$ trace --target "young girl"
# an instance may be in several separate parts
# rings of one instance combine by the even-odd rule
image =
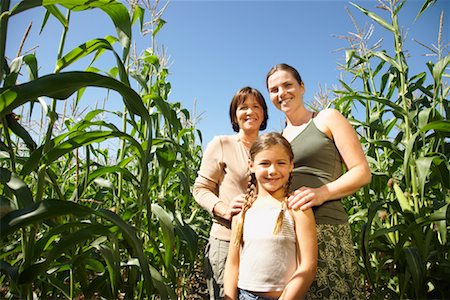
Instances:
[[[291,174],[293,167],[293,153],[289,143],[280,133],[267,133],[257,138],[251,148],[249,166],[251,174],[245,203],[241,213],[232,218],[232,238],[227,259],[224,278],[225,299],[299,299],[304,297],[315,277],[317,264],[317,244],[315,220],[311,209],[294,211],[287,209],[287,199]],[[258,184],[255,188],[255,179]]]

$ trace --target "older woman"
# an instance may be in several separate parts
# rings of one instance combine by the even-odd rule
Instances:
[[[223,274],[231,236],[230,222],[233,216],[241,211],[248,182],[249,172],[248,168],[249,150],[254,141],[258,136],[260,131],[266,128],[268,119],[267,106],[264,98],[258,90],[250,87],[244,87],[235,94],[231,102],[229,111],[232,128],[238,134],[232,135],[215,136],[205,150],[199,172],[193,188],[193,195],[198,204],[211,214],[213,222],[205,255],[205,266],[210,299],[223,299],[224,295],[223,286]]]
[[[291,143],[294,153],[294,165],[293,178],[291,188],[296,191],[289,199],[289,204],[292,208],[305,210],[309,208],[313,208],[317,226],[318,242],[318,267],[316,279],[310,287],[308,298],[315,299],[356,299],[363,298],[357,276],[358,272],[349,224],[347,220],[347,215],[339,199],[353,193],[371,180],[371,173],[358,138],[355,131],[343,115],[334,109],[326,109],[316,113],[308,110],[304,104],[303,97],[305,90],[304,84],[297,70],[286,64],[280,64],[273,67],[267,74],[266,83],[271,100],[275,107],[284,113],[286,117],[286,126],[283,131],[283,135]],[[346,173],[341,172],[344,164]]]

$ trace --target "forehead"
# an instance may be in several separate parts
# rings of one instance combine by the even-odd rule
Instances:
[[[272,159],[280,160],[283,159],[289,160],[289,154],[287,150],[286,150],[284,146],[278,144],[276,145],[272,145],[267,147],[259,152],[255,155],[255,160]]]
[[[294,76],[289,72],[284,70],[279,70],[274,73],[268,78],[268,85],[269,87],[279,85],[285,83],[285,82],[295,80]]]
[[[241,101],[238,105],[238,106],[247,105],[260,104],[254,95],[249,94],[244,98]]]

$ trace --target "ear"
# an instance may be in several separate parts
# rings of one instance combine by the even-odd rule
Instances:
[[[292,173],[294,168],[294,163],[292,160],[290,163],[290,173]]]
[[[248,162],[248,166],[251,173],[254,173],[253,167],[254,167],[253,163],[250,159]]]

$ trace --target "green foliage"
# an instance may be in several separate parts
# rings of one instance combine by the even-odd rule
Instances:
[[[387,50],[378,51],[363,44],[347,50],[345,63],[342,67],[347,73],[354,88],[342,81],[343,88],[337,91],[336,107],[343,111],[358,129],[373,175],[372,182],[354,197],[348,197],[346,204],[352,215],[350,219],[360,252],[362,268],[371,298],[420,299],[448,299],[450,295],[448,290],[450,274],[450,242],[448,238],[450,214],[449,137],[450,131],[448,99],[448,69],[450,55],[440,56],[436,62],[429,62],[420,74],[410,75],[397,16],[406,1],[385,1],[383,8],[390,13],[389,21],[355,4],[356,9],[365,14],[375,23],[392,33],[394,46],[392,55]],[[354,107],[365,112],[359,120],[351,113]],[[426,1],[418,14],[422,14],[434,1]]]
[[[190,120],[189,112],[178,103],[168,103],[170,85],[166,80],[168,71],[153,48],[146,49],[142,56],[130,62],[130,52],[132,25],[139,19],[142,28],[145,10],[137,6],[130,11],[120,1],[104,0],[89,1],[83,0],[41,0],[37,1],[21,1],[11,9],[8,1],[2,1],[0,36],[1,65],[0,82],[0,202],[1,206],[0,285],[7,288],[6,298],[107,298],[151,298],[172,299],[186,297],[181,288],[192,269],[198,255],[200,227],[205,223],[193,203],[190,189],[200,162],[201,150],[196,141],[198,133]],[[18,57],[8,63],[4,57],[7,21],[25,10],[45,7],[44,27],[49,17],[55,17],[64,28],[54,74],[38,75],[38,57],[35,53]],[[105,13],[115,26],[117,35],[90,40],[63,54],[63,49],[72,11],[80,12],[94,8]],[[87,87],[98,87],[118,93],[108,97],[119,96],[123,103],[123,112],[111,112],[106,109],[95,109],[74,120],[75,116],[62,120],[58,108],[61,102],[65,105],[69,98],[75,97],[75,109],[84,101],[92,101],[83,93]],[[38,136],[20,122],[22,117],[13,113],[16,109],[28,107],[30,115],[37,106],[47,118],[47,129]],[[93,64],[105,53],[112,53],[117,64],[102,73]],[[91,63],[82,71],[62,71],[89,56],[93,56]],[[17,81],[23,72],[23,66],[27,66],[29,77],[27,82],[18,85]],[[164,26],[164,20],[158,19],[151,38]],[[104,146],[108,140],[118,145],[112,152]],[[106,116],[122,120],[120,125],[106,121]],[[64,129],[55,132],[56,121],[63,121]],[[121,45],[121,55],[112,46],[117,42]],[[137,91],[131,88],[131,79],[140,86]],[[51,106],[46,105],[45,98],[51,98]]]

